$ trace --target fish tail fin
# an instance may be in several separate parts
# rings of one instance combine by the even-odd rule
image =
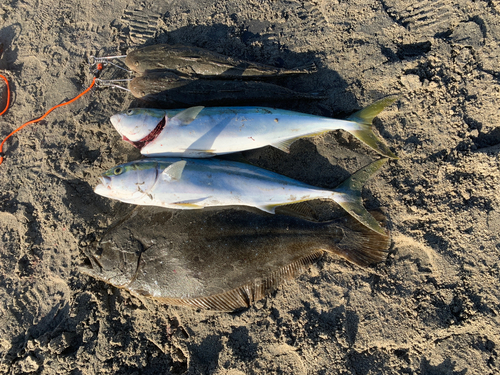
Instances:
[[[343,227],[344,233],[343,240],[338,243],[332,244],[331,249],[327,249],[327,251],[337,254],[358,265],[364,267],[376,264],[385,261],[388,255],[390,244],[390,237],[385,234],[383,235],[368,228],[352,217],[347,217]],[[370,213],[376,218],[376,220],[385,224],[385,216],[380,212],[375,211]]]
[[[389,158],[398,159],[398,157],[390,150],[388,146],[373,133],[372,124],[373,119],[385,108],[394,102],[398,99],[398,95],[392,95],[379,100],[367,107],[355,113],[346,119],[347,120],[357,123],[362,129],[348,131],[361,141],[377,152]]]
[[[305,73],[307,74],[317,72],[318,69],[316,64],[315,62],[311,62],[304,65],[296,67],[297,68],[292,69],[292,72],[297,73]]]
[[[372,230],[382,235],[386,235],[386,232],[375,218],[367,211],[363,205],[361,194],[363,185],[369,180],[371,176],[379,170],[386,162],[389,158],[381,158],[359,170],[351,176],[334,190],[335,194],[334,200],[345,210],[352,216],[361,223]]]

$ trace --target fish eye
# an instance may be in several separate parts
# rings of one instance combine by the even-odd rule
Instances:
[[[131,109],[130,109],[126,111],[127,116],[128,115],[131,115],[135,112]]]
[[[119,174],[123,173],[123,169],[122,167],[119,167],[115,168],[113,172],[115,176],[116,175],[121,175]]]

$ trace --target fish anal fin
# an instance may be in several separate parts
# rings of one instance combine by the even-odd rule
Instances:
[[[185,306],[217,311],[228,312],[241,308],[247,308],[257,301],[262,299],[287,281],[295,278],[306,270],[309,266],[317,261],[325,252],[321,249],[302,257],[261,278],[249,282],[231,290],[224,292],[204,297],[194,298],[155,298],[156,300],[169,305]]]
[[[184,168],[187,162],[184,160],[180,160],[182,161],[175,162],[163,170],[162,174],[162,178],[163,180],[168,182],[177,181],[181,179]]]
[[[170,121],[172,123],[178,125],[184,126],[189,124],[193,121],[195,120],[198,115],[205,107],[203,106],[194,106],[196,107],[191,107],[184,110],[175,115]]]
[[[197,209],[204,208],[194,203],[176,203],[178,202],[172,204],[176,206],[176,207],[188,209]]]
[[[270,145],[287,153],[291,152],[290,151],[290,148],[291,144],[297,140],[299,138],[292,138],[294,139],[289,139],[276,142]]]
[[[303,201],[292,204],[279,206],[278,213],[282,213],[288,215],[298,217],[310,221],[319,221],[318,215],[315,209],[311,205],[311,201]]]
[[[266,205],[257,207],[261,210],[271,214],[275,214],[276,207],[280,206],[276,204],[270,204]]]
[[[202,149],[188,148],[183,150],[185,154],[188,154],[190,158],[191,157],[197,158],[210,157],[217,155],[216,150],[214,149]],[[197,155],[192,155],[195,154]]]

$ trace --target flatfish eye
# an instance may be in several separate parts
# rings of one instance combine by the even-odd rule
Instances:
[[[124,169],[122,167],[118,167],[116,168],[115,168],[113,172],[115,174],[113,175],[118,175],[122,174]]]
[[[126,111],[126,114],[130,116],[131,115],[133,115],[134,111],[131,109],[130,109]]]

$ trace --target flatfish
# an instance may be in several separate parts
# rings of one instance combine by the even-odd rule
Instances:
[[[336,219],[328,222],[318,223],[286,215],[262,215],[252,211],[232,209],[221,211],[212,210],[175,212],[160,207],[138,207],[115,223],[99,241],[85,249],[90,264],[80,268],[82,272],[120,288],[128,290],[134,296],[152,298],[166,304],[222,311],[230,311],[251,305],[288,280],[297,276],[325,253],[338,255],[360,266],[367,266],[382,262],[386,259],[390,242],[389,237],[370,230],[340,210]],[[381,222],[385,217],[378,212],[371,212]]]

